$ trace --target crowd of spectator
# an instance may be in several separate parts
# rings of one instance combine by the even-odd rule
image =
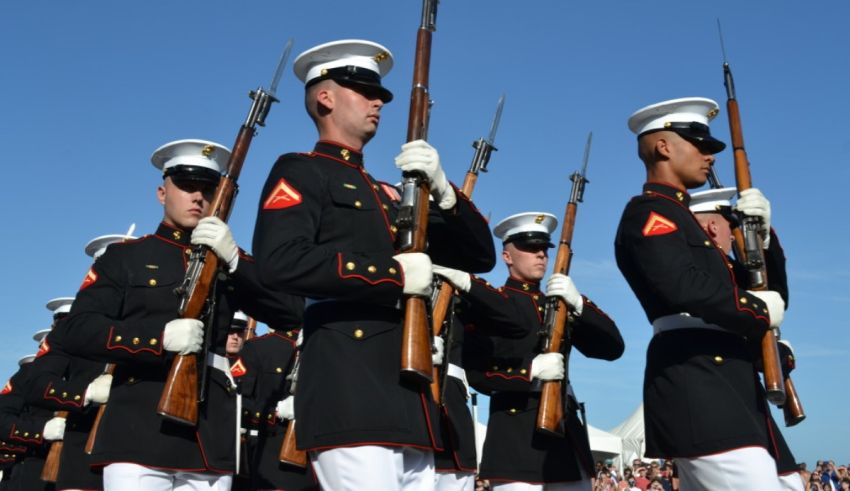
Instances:
[[[630,466],[626,465],[620,473],[612,461],[596,461],[596,474],[593,480],[593,491],[678,491],[678,480],[675,476],[672,461],[654,460],[648,463],[636,458]],[[814,469],[809,470],[805,463],[801,463],[799,472],[805,491],[850,491],[850,474],[848,465],[837,465],[832,461],[817,461]]]

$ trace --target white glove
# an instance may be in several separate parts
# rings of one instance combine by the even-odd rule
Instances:
[[[531,378],[536,378],[542,380],[562,380],[565,375],[565,366],[563,353],[544,353],[536,356],[533,360],[531,366]]]
[[[43,429],[42,434],[44,439],[52,441],[58,440],[62,440],[64,435],[66,424],[66,418],[54,417],[47,421]]]
[[[170,320],[166,325],[163,334],[163,346],[165,350],[177,353],[181,355],[185,355],[199,352],[202,347],[204,333],[203,324],[200,320],[187,318]]]
[[[434,349],[432,353],[432,365],[442,365],[444,358],[445,344],[445,340],[440,336],[435,336],[433,339]]]
[[[548,296],[552,297],[556,296],[562,298],[578,316],[581,316],[583,309],[583,298],[575,286],[570,277],[559,273],[556,273],[551,275],[547,283],[546,291]]]
[[[785,304],[779,293],[772,291],[766,290],[764,291],[749,291],[747,292],[757,297],[763,301],[767,307],[770,318],[770,327],[774,329],[778,328],[781,324],[784,318]]]
[[[426,297],[430,295],[432,290],[432,281],[433,277],[432,264],[429,256],[424,253],[402,253],[392,257],[400,264],[404,275],[403,293],[407,295],[422,296]]]
[[[759,231],[763,241],[763,245],[766,250],[769,246],[770,234],[771,208],[770,203],[759,189],[755,188],[751,188],[741,192],[734,209],[746,215],[759,217],[763,220]]]
[[[435,148],[423,140],[415,140],[402,145],[402,151],[395,159],[396,167],[405,172],[421,172],[426,176],[430,184],[430,190],[432,195],[440,208],[444,210],[448,210],[454,207],[457,200],[453,189],[449,183],[443,170],[440,165],[439,155]]]
[[[109,395],[113,376],[110,374],[102,374],[93,380],[88,386],[85,393],[84,401],[84,405],[88,405],[92,403],[99,404],[103,404],[107,402]]]
[[[434,274],[443,278],[453,285],[458,291],[469,292],[471,287],[471,278],[470,274],[463,271],[458,270],[434,264],[432,268]]]
[[[203,217],[192,232],[191,243],[195,245],[204,245],[210,247],[220,259],[228,265],[230,274],[236,270],[238,262],[238,248],[234,240],[230,229],[225,222],[216,217]]]
[[[294,396],[290,395],[285,398],[277,403],[276,410],[279,419],[284,420],[290,420],[294,419]]]

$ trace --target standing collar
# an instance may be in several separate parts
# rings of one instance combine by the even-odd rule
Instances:
[[[667,183],[659,182],[646,182],[643,186],[643,190],[644,194],[655,193],[666,196],[682,204],[688,208],[691,198],[690,194],[687,191]]]
[[[328,156],[338,160],[342,160],[350,164],[358,166],[363,166],[363,156],[362,152],[332,141],[321,140],[316,143],[314,148],[314,152]]]
[[[518,279],[511,277],[509,277],[504,285],[507,287],[525,292],[532,293],[540,293],[540,287],[539,282],[524,282]]]
[[[190,246],[191,231],[187,231],[167,224],[165,222],[161,222],[156,232],[156,235],[170,242],[185,246]]]

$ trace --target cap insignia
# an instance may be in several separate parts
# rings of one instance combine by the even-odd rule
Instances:
[[[203,147],[202,152],[201,152],[203,156],[209,158],[210,155],[215,151],[215,147],[211,145],[207,145]]]
[[[672,126],[672,123],[670,122],[665,122],[664,125],[665,128],[668,128]]]
[[[350,151],[347,149],[344,148],[340,150],[340,155],[347,161],[349,161],[350,157]]]
[[[326,76],[328,73],[328,69],[325,68],[321,70],[320,75],[322,76]]]
[[[381,51],[373,57],[374,61],[378,63],[379,63],[385,60],[389,55],[390,54],[385,51]]]
[[[717,115],[719,113],[719,109],[715,108],[708,112],[707,117],[710,119]]]
[[[544,221],[545,217],[544,215],[537,215],[534,220],[536,224],[540,224]]]
[[[680,192],[676,192],[676,196],[679,201],[683,201],[684,197],[682,192],[678,191]]]

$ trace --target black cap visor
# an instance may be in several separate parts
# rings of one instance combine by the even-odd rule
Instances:
[[[552,244],[550,235],[544,232],[522,232],[510,236],[503,241],[503,245],[507,245],[509,243],[514,243],[519,248],[527,247],[536,248],[543,246],[547,248],[553,248],[555,244]]]
[[[723,142],[714,138],[711,134],[708,126],[704,124],[696,122],[688,123],[671,123],[670,126],[664,129],[675,132],[699,148],[713,154],[719,153],[726,148],[726,144]]]
[[[175,181],[198,181],[215,184],[219,182],[221,177],[220,173],[206,167],[186,165],[179,165],[168,168],[164,173],[162,177],[170,177]]]
[[[331,79],[344,86],[356,89],[361,88],[368,90],[372,90],[384,103],[388,103],[392,101],[394,95],[390,91],[381,85],[381,78],[379,74],[371,70],[357,66],[349,65],[346,66],[327,69],[322,76],[311,79],[305,87],[308,87],[323,80]]]

